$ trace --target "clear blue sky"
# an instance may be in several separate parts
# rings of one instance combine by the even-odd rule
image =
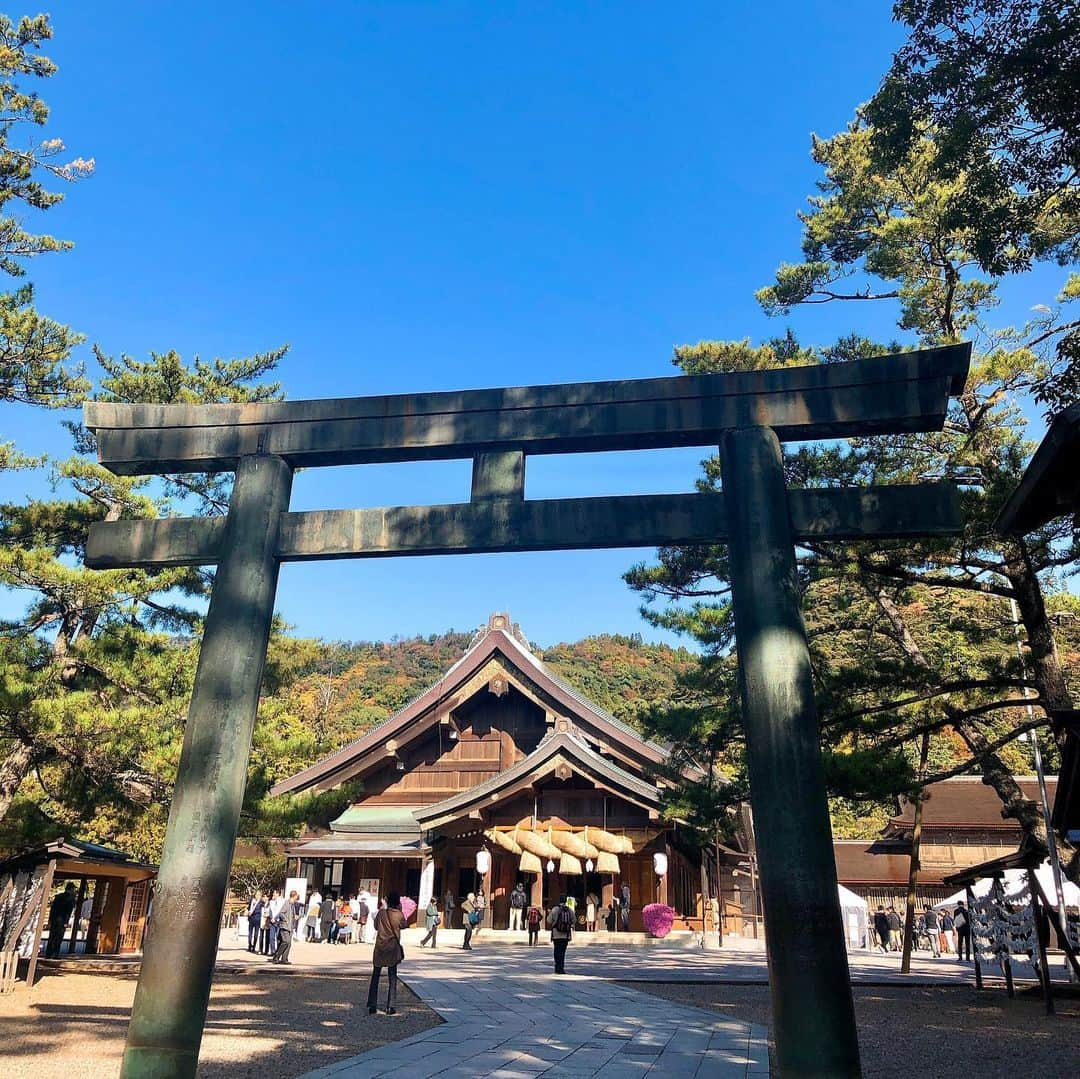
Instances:
[[[231,356],[291,343],[281,374],[289,397],[300,398],[668,374],[672,345],[707,338],[763,337],[783,332],[786,323],[764,318],[752,297],[782,259],[798,258],[798,210],[817,176],[808,154],[810,132],[833,134],[872,92],[901,36],[887,2],[659,3],[285,3],[86,4],[52,3],[58,76],[40,86],[53,111],[47,134],[63,137],[72,153],[97,159],[97,172],[41,221],[78,247],[30,267],[42,310],[84,331],[109,353],[166,350]],[[353,639],[472,628],[494,609],[509,609],[530,636],[545,643],[606,631],[651,633],[619,575],[650,552],[614,551],[393,560],[284,567],[279,594],[280,613],[304,634]],[[312,471],[297,477],[293,505],[297,509],[456,501],[468,498],[468,466],[451,462]],[[690,490],[700,451],[529,459],[528,497]],[[859,310],[820,308],[793,316],[790,324],[809,342],[851,330],[892,335],[892,310],[859,305]],[[65,453],[58,416],[10,408],[3,411],[2,432],[29,449]],[[1017,310],[1052,297],[1059,275],[1050,273],[1010,291]],[[0,496],[17,497],[26,480],[6,478]]]

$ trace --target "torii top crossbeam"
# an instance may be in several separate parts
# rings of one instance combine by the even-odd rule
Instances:
[[[717,444],[724,430],[750,426],[770,426],[783,442],[939,429],[951,394],[959,393],[968,368],[970,346],[962,344],[848,362],[739,373],[307,401],[203,405],[175,405],[90,403],[85,406],[85,424],[96,433],[101,462],[118,475],[132,475],[233,470],[241,456],[263,453],[281,456],[292,468],[427,459],[469,458],[476,453],[513,449],[531,455]]]

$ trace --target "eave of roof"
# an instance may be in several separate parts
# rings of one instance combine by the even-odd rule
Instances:
[[[654,810],[660,806],[659,791],[655,786],[626,771],[593,751],[583,740],[568,731],[556,731],[546,737],[532,753],[490,779],[432,805],[414,809],[414,815],[422,828],[436,827],[439,823],[465,815],[481,800],[490,804],[493,796],[538,772],[545,765],[564,761],[572,766],[576,764],[586,774],[604,779]]]
[[[1003,534],[1023,535],[1040,527],[1056,517],[1080,510],[1080,471],[1077,467],[1077,460],[1080,455],[1080,404],[1074,404],[1054,418],[1046,435],[1028,465],[1017,488],[1005,504],[996,521],[996,529]]]
[[[409,702],[398,711],[357,739],[305,769],[275,784],[270,791],[275,795],[299,791],[332,780],[335,773],[345,770],[352,761],[376,748],[447,697],[499,651],[541,689],[560,702],[577,717],[583,718],[618,739],[620,746],[635,752],[648,762],[658,764],[666,760],[669,753],[665,747],[645,739],[631,727],[616,719],[582,696],[552,672],[511,634],[503,629],[491,629],[448,670],[441,679]]]

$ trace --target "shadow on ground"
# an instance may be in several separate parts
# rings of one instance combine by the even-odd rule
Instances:
[[[219,973],[212,992],[198,1074],[209,1079],[249,1076],[294,1076],[422,1031],[442,1021],[400,982],[396,1016],[366,1014],[367,973],[311,972],[253,969],[247,973]],[[117,1075],[135,987],[135,979],[66,973],[43,978],[33,989],[0,998],[0,1044],[5,1076],[33,1075],[34,1079],[77,1079]]]
[[[1039,989],[1023,989],[1011,1001],[1003,989],[976,990],[966,985],[934,987],[865,987],[853,986],[864,1079],[910,1079],[923,1076],[938,1079],[1019,1079],[1032,1075],[1044,1079],[1074,1079],[1080,1069],[1080,995],[1064,988],[1054,1016],[1047,1016]],[[772,1017],[768,987],[753,985],[647,983],[637,980],[625,983],[636,990],[720,1013],[729,1018],[771,1027]]]

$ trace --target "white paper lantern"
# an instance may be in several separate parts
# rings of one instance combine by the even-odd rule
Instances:
[[[481,876],[485,876],[490,872],[491,866],[491,855],[486,849],[482,849],[476,853],[476,870]]]
[[[653,858],[654,872],[657,876],[661,877],[665,876],[668,870],[668,861],[666,853],[662,852],[655,852]]]

